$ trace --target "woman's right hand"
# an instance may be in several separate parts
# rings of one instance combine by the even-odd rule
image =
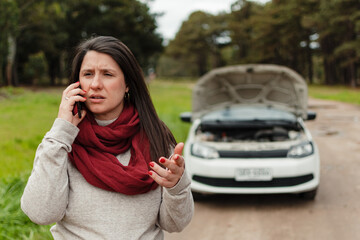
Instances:
[[[73,110],[76,103],[77,102],[85,102],[86,98],[79,95],[83,95],[87,92],[79,88],[80,82],[75,82],[77,83],[70,84],[63,92],[61,102],[59,107],[58,118],[61,118],[66,120],[76,126],[83,120],[86,114],[86,110],[82,110],[81,113],[82,117],[80,119],[78,113],[75,115],[73,115]]]

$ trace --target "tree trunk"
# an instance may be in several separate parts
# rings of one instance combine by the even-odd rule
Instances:
[[[197,61],[198,71],[199,76],[201,76],[205,74],[206,72],[206,59],[208,59],[201,54],[200,53],[197,57]]]
[[[220,50],[219,49],[215,51],[214,50],[213,56],[214,58],[212,66],[213,68],[217,68],[223,66],[224,66],[224,62],[222,58]]]
[[[18,61],[16,57],[13,65],[13,67],[12,82],[14,86],[18,86],[20,85],[18,76],[18,72],[15,70],[18,69],[18,65],[17,67]]]
[[[356,88],[356,71],[355,64],[356,63],[352,62],[349,67],[349,71],[350,77],[349,75],[350,79],[350,83],[351,87]]]
[[[6,68],[6,74],[7,84],[8,86],[12,86],[12,76],[13,70],[12,72],[13,67],[12,62],[8,62]]]
[[[50,80],[50,85],[53,86],[55,85],[56,73],[56,67],[57,67],[55,62],[53,60],[51,60],[49,61],[48,62],[49,71],[48,69]]]
[[[0,87],[3,85],[4,81],[4,77],[3,72],[4,74],[3,69],[3,61],[0,60]]]
[[[60,67],[60,54],[49,53],[45,53],[46,62],[48,67],[48,73],[50,80],[50,84],[51,86],[55,86],[56,84],[56,79],[59,75]]]
[[[306,52],[307,63],[308,71],[307,70],[308,75],[308,79],[310,84],[314,83],[313,82],[313,68],[312,53],[312,49],[310,47],[310,39],[307,43],[307,47]]]
[[[333,84],[337,83],[336,78],[336,65],[333,60],[330,60],[326,57],[324,57],[324,65],[325,79],[325,83],[328,85],[335,85]]]
[[[7,85],[11,86],[12,85],[14,84],[13,78],[14,76],[14,65],[16,53],[16,40],[11,34],[8,38],[8,52],[6,70],[6,75]]]

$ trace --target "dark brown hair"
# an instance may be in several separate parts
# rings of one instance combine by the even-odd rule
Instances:
[[[153,161],[158,162],[158,158],[162,156],[168,157],[170,148],[175,146],[176,142],[174,137],[168,128],[159,118],[157,114],[144,79],[143,73],[136,59],[128,47],[118,39],[110,36],[97,36],[80,43],[76,50],[72,65],[72,69],[70,77],[70,82],[75,82],[79,81],[79,74],[82,62],[87,52],[92,50],[98,52],[110,55],[117,63],[123,72],[126,84],[129,88],[129,94],[127,101],[134,105],[139,114],[140,122],[140,129],[145,132],[149,140],[151,157]]]

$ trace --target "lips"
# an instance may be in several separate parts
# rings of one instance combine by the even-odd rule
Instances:
[[[89,98],[94,99],[104,99],[106,98],[101,95],[96,94],[92,94],[92,96],[91,94]]]
[[[100,103],[104,101],[105,99],[105,97],[99,94],[91,94],[89,97],[89,101],[92,103]]]

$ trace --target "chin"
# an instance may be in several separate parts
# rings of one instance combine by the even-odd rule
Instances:
[[[101,114],[105,113],[105,111],[102,107],[98,106],[91,106],[87,105],[87,109],[92,113],[95,115]]]

